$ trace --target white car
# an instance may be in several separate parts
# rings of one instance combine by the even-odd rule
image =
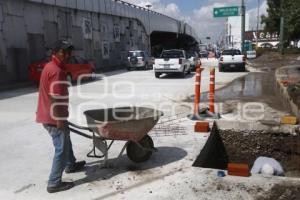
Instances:
[[[246,63],[246,57],[243,55],[242,55],[240,50],[236,49],[228,49],[230,50],[225,50],[223,51],[219,60],[219,72],[230,71],[242,71],[242,72],[246,71],[245,67]]]
[[[160,58],[155,59],[154,66],[155,78],[159,78],[161,74],[165,73],[168,74],[175,74],[173,73],[179,74],[184,79],[185,75],[190,73],[191,71],[190,62],[188,59],[184,50],[179,50],[175,49],[173,50],[164,50],[161,55]]]
[[[257,51],[247,51],[247,58],[249,59],[253,59],[257,57],[256,52]]]

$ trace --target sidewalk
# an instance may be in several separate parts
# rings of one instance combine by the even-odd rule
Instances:
[[[1,85],[0,86],[0,92],[5,91],[11,90],[22,89],[28,87],[34,87],[35,85],[34,83],[27,81],[25,82],[9,83]]]
[[[299,83],[300,79],[300,65],[288,65],[290,66],[285,66],[280,68],[276,70],[275,75],[279,91],[284,102],[288,107],[290,107],[293,113],[298,119],[299,121],[300,117],[300,110],[299,112],[300,106],[300,87]]]

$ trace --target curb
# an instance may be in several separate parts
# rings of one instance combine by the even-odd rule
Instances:
[[[281,98],[282,99],[285,106],[289,107],[293,114],[297,117],[298,121],[300,120],[300,111],[299,106],[295,104],[289,94],[288,95],[287,87],[286,87],[281,83],[282,79],[280,78],[279,71],[283,69],[283,68],[287,68],[287,66],[286,66],[276,69],[275,74],[275,82],[276,80],[275,86],[279,93]]]
[[[0,86],[0,92],[3,92],[13,90],[22,89],[35,86],[35,84],[31,82],[21,82],[19,83],[8,84],[6,85]]]

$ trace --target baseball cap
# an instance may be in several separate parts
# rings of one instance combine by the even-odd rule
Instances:
[[[73,50],[74,48],[74,46],[69,42],[65,40],[59,40],[55,42],[52,49],[53,52],[57,52],[62,49],[63,50]]]

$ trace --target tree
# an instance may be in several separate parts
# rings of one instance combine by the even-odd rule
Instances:
[[[300,38],[300,0],[290,0],[286,2],[286,4],[284,12],[284,16],[287,23],[286,26],[287,36],[287,40],[290,41],[294,41],[298,42]]]
[[[268,6],[267,13],[268,11],[268,16],[262,16],[262,23],[265,24],[265,31],[272,32],[279,32],[280,30],[280,17],[284,15],[285,23],[284,29],[285,33],[285,38],[284,38],[288,44],[292,41],[298,42],[300,39],[300,0],[267,0]],[[282,7],[282,11],[281,8],[281,3],[283,3]]]

